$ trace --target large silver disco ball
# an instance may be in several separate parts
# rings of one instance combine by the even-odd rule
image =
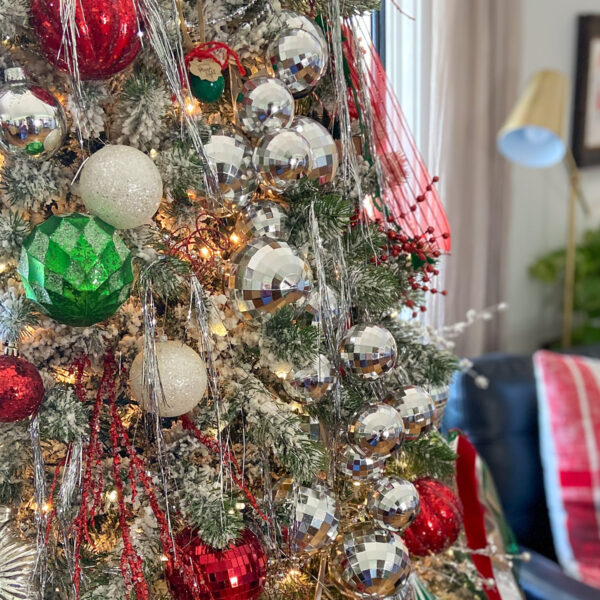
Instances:
[[[411,565],[408,550],[399,535],[388,530],[367,525],[360,525],[344,534],[332,548],[329,564],[329,573],[335,585],[343,594],[359,599],[381,599],[396,595],[402,591],[408,582],[411,572]]]
[[[350,444],[358,448],[366,455],[388,456],[401,445],[404,435],[404,427],[402,417],[395,408],[386,404],[370,404],[358,411],[351,420],[348,429],[348,440]]]
[[[322,46],[321,40],[311,33],[303,29],[287,29],[280,33],[269,45],[267,49],[266,61],[269,72],[282,81],[296,98],[309,94],[319,82],[327,70],[328,62],[328,50]]]
[[[419,495],[414,485],[409,481],[396,477],[384,477],[375,483],[368,497],[367,502],[368,511],[375,522],[381,527],[395,531],[400,531],[409,526],[417,516],[420,506]]]
[[[289,126],[294,118],[295,108],[294,100],[290,92],[280,79],[261,76],[247,80],[236,98],[235,105],[236,117],[239,124],[246,133],[254,137],[260,137],[266,134]]]
[[[248,320],[262,313],[273,313],[284,305],[295,302],[308,295],[311,285],[311,274],[308,266],[299,256],[296,250],[284,241],[263,237],[249,242],[231,257],[230,273],[225,277],[225,291],[232,307],[244,319]]]
[[[345,334],[341,345],[340,352],[342,363],[345,369],[355,376],[365,379],[378,379],[392,369],[396,365],[397,347],[395,339],[387,329],[378,325],[368,324],[352,326]]]
[[[228,209],[232,210],[245,207],[250,201],[257,186],[257,177],[252,165],[252,149],[249,143],[243,136],[236,132],[224,130],[213,134],[208,142],[204,146],[208,159],[216,174],[222,197]]]

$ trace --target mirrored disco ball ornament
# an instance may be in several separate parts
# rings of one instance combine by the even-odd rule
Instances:
[[[293,119],[295,111],[294,99],[290,92],[279,79],[260,76],[246,81],[236,99],[235,104],[236,117],[239,124],[247,134],[256,137],[260,137],[266,134],[289,126]]]
[[[356,413],[349,423],[347,435],[349,443],[362,451],[365,455],[388,456],[401,445],[404,435],[404,427],[401,415],[391,406],[384,404],[370,404]]]
[[[170,563],[166,563],[165,575],[173,600],[256,600],[261,594],[265,586],[267,566],[267,559],[263,548],[255,534],[246,528],[226,549],[218,550],[203,542],[193,530],[186,528],[175,538],[181,561],[193,569],[193,582]]]
[[[329,564],[329,572],[334,585],[344,594],[357,599],[382,599],[399,594],[407,585],[411,572],[411,565],[408,551],[403,541],[396,533],[369,525],[361,525],[346,532],[332,548]]]
[[[337,458],[337,468],[340,473],[354,481],[366,481],[381,477],[385,470],[385,457],[373,456],[367,456],[356,448],[350,445],[347,445],[342,447]]]
[[[283,192],[295,182],[308,174],[312,167],[310,146],[305,138],[294,130],[281,130],[266,135],[261,139],[253,154],[253,165],[258,174],[263,185],[276,192]]]
[[[311,285],[310,281],[311,277],[309,267],[299,256],[296,250],[284,241],[263,237],[250,242],[233,255],[230,262],[230,272],[225,278],[225,292],[233,309],[237,311],[243,319],[248,320],[262,313],[273,313],[284,305],[295,302],[308,295]]]
[[[297,416],[299,420],[299,425],[301,430],[313,441],[319,442],[322,440],[320,424],[318,418],[312,416],[307,414],[300,413]]]
[[[11,518],[11,512],[8,508],[0,507],[0,599],[5,600],[22,600],[38,597],[35,591],[35,587],[32,583],[36,569],[37,555],[36,546],[32,543],[22,540],[16,530],[16,524]]]
[[[114,314],[129,297],[133,276],[130,253],[115,228],[96,217],[75,213],[62,215],[54,215],[35,227],[23,242],[18,271],[27,296],[43,312],[61,323],[76,326],[88,326],[105,320]]]
[[[291,522],[288,528],[288,537],[287,541],[294,553],[309,555],[313,554],[329,546],[336,538],[339,525],[339,514],[335,498],[325,486],[317,485],[310,487],[295,485],[292,479],[286,479],[279,485],[275,498],[276,502],[289,502],[291,506]]]
[[[307,117],[301,116],[294,119],[291,128],[301,134],[308,142],[310,147],[312,167],[308,175],[309,178],[317,181],[320,186],[331,182],[335,176],[339,164],[339,160],[337,146],[335,141],[328,130],[320,123]]]
[[[405,386],[400,393],[395,393],[386,399],[386,403],[391,404],[401,415],[404,423],[405,431],[405,441],[414,441],[432,430],[434,424],[434,420],[436,409],[432,399],[427,392],[423,388],[412,386]]]
[[[286,29],[270,43],[267,49],[266,60],[267,68],[272,75],[279,78],[288,88],[296,98],[305,96],[318,84],[327,69],[328,61],[328,50],[322,46],[321,40],[311,33],[303,29]]]
[[[204,147],[208,158],[216,174],[223,200],[226,204],[228,209],[233,210],[245,207],[250,201],[257,186],[256,175],[252,166],[252,149],[249,143],[243,136],[236,132],[223,131],[214,133]]]
[[[324,303],[323,296],[319,288],[315,288],[310,293],[304,307],[304,311],[307,316],[312,319],[312,326],[320,326],[322,322],[321,315],[321,307]],[[340,315],[340,308],[339,295],[331,286],[327,286],[327,293],[330,311],[331,310],[334,323]]]
[[[419,495],[414,485],[409,481],[396,477],[385,477],[375,483],[367,499],[367,506],[369,513],[375,522],[383,528],[395,531],[400,531],[411,524],[417,516],[419,509]]]
[[[377,325],[362,324],[351,327],[344,336],[340,350],[341,359],[345,370],[358,377],[365,379],[377,379],[391,370],[396,365],[397,347],[395,339],[387,329]]]
[[[315,36],[318,40],[324,53],[328,56],[328,43],[321,27],[314,21],[302,14],[287,10],[282,10],[277,17],[282,25],[282,29],[301,29]]]
[[[336,373],[334,368],[325,355],[318,355],[313,364],[308,368],[292,371],[289,378],[291,385],[299,391],[303,396],[307,404],[311,404],[315,401],[319,401],[328,393],[335,383],[336,379]]]
[[[148,223],[159,208],[163,193],[162,179],[158,169],[150,157],[136,148],[130,146],[109,144],[96,152],[83,164],[79,184],[79,191],[82,200],[88,211],[118,229],[134,228]]]
[[[435,412],[434,423],[437,429],[440,427],[444,416],[445,410],[450,394],[450,387],[447,385],[442,385],[438,386],[433,386],[429,388],[429,394],[435,406]]]
[[[288,216],[282,206],[275,202],[266,200],[253,203],[246,207],[239,214],[235,226],[236,233],[243,239],[248,240],[263,237],[285,240],[288,236],[287,229]]]
[[[16,67],[4,70],[5,85],[0,88],[0,150],[9,154],[27,156],[35,158],[48,158],[60,148],[64,141],[67,132],[65,113],[59,101],[47,89],[29,83],[22,68]]]

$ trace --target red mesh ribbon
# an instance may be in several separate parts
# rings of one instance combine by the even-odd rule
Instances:
[[[373,119],[373,137],[378,158],[381,165],[386,185],[383,191],[385,206],[407,235],[418,240],[429,227],[434,228],[438,249],[448,253],[451,247],[450,230],[445,211],[416,143],[378,54],[369,36],[363,36],[357,41],[362,56],[356,56],[354,35],[349,23],[343,25],[343,48],[353,90],[360,89],[360,76],[357,66],[361,60],[367,85]]]

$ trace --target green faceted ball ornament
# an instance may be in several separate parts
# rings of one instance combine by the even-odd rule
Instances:
[[[213,81],[190,74],[189,77],[190,85],[193,96],[198,100],[209,103],[214,102],[220,99],[223,93],[225,84],[224,78],[221,74],[217,79]]]
[[[36,227],[24,241],[18,270],[28,298],[37,304],[41,311],[62,323],[74,326],[87,326],[103,321],[112,316],[129,296],[133,277],[130,253],[115,228],[96,217],[75,213],[64,215],[54,215]]]

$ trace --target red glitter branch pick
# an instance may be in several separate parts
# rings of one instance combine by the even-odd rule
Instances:
[[[222,461],[229,467],[231,478],[244,494],[258,515],[265,521],[271,522],[271,519],[260,510],[256,499],[247,487],[243,479],[239,465],[233,453],[228,449],[223,450],[216,439],[206,435],[195,426],[188,414],[181,416],[182,425],[185,429],[191,431],[196,438],[208,449],[220,456]]]
[[[84,452],[85,462],[80,510],[73,523],[75,533],[73,582],[76,600],[80,598],[81,568],[81,546],[84,540],[93,545],[88,529],[100,504],[103,489],[102,474],[102,459],[106,458],[100,436],[100,421],[105,399],[109,410],[112,468],[117,496],[117,502],[123,547],[120,564],[128,593],[134,589],[137,600],[149,600],[149,590],[143,574],[143,560],[133,546],[128,519],[132,516],[126,502],[125,487],[121,466],[122,462],[121,453],[124,449],[130,460],[129,476],[132,490],[129,503],[133,503],[138,482],[147,496],[158,523],[160,540],[169,563],[182,572],[185,579],[192,584],[195,580],[192,568],[181,563],[171,533],[169,522],[156,496],[146,460],[139,456],[128,435],[116,406],[116,390],[118,371],[113,355],[108,352],[105,357],[103,373],[97,392],[90,424],[90,440]],[[80,401],[85,402],[87,398],[83,377],[85,366],[89,365],[88,359],[77,359],[72,368],[76,376],[76,392]]]

